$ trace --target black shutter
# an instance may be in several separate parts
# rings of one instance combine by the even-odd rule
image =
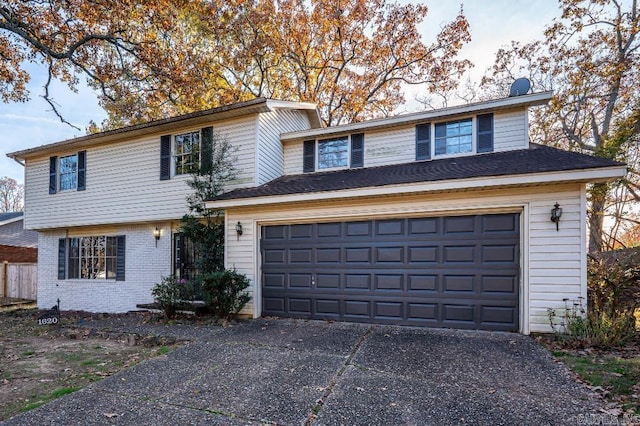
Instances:
[[[303,150],[303,173],[312,172],[315,170],[315,140],[308,140],[304,141]]]
[[[126,249],[125,238],[124,234],[117,237],[116,258],[116,281],[125,281],[125,255]]]
[[[55,194],[57,191],[57,156],[51,156],[50,159],[49,185],[49,194]]]
[[[354,168],[363,167],[364,157],[364,136],[363,132],[358,134],[351,134],[351,167]]]
[[[67,240],[68,239],[64,238],[59,239],[58,262],[58,280],[62,280],[66,279],[66,252]]]
[[[416,160],[426,160],[430,159],[430,153],[431,149],[430,142],[430,123],[416,125]]]
[[[184,233],[174,233],[174,274],[180,278],[185,278],[185,272],[184,268],[185,264],[185,257],[184,250],[185,252]]]
[[[171,171],[171,135],[161,135],[160,160],[160,180],[169,180]]]
[[[201,156],[200,175],[208,175],[211,171],[212,163],[213,131],[213,127],[206,127],[201,129]]]
[[[78,191],[82,191],[86,189],[86,151],[79,151],[78,154],[78,165],[77,188]]]
[[[477,115],[477,153],[492,152],[494,148],[493,145],[493,113]]]

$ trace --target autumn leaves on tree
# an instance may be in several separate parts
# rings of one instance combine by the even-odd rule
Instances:
[[[0,8],[0,52],[6,60],[0,63],[0,73],[4,76],[0,90],[4,100],[21,101],[29,96],[24,85],[30,78],[24,69],[24,60],[47,64],[50,77],[64,81],[74,90],[81,75],[87,76],[91,85],[99,91],[101,103],[110,116],[103,127],[112,128],[259,97],[316,102],[326,125],[331,125],[383,116],[404,103],[401,84],[424,84],[431,91],[454,87],[459,76],[470,64],[456,55],[470,38],[468,24],[462,13],[443,26],[432,43],[423,42],[417,27],[428,13],[425,5],[387,3],[382,0],[345,0],[169,1],[155,0],[140,2],[70,0],[63,2],[8,0]],[[55,110],[56,106],[50,96],[47,83],[44,96]]]
[[[418,28],[427,16],[428,6],[417,3],[401,4],[375,0],[196,0],[99,1],[69,0],[62,2],[26,0],[6,0],[0,4],[0,97],[5,102],[26,101],[29,75],[24,64],[35,62],[45,65],[49,76],[42,95],[62,120],[48,87],[53,79],[62,80],[74,91],[80,78],[88,78],[109,118],[103,123],[90,125],[89,132],[110,129],[260,97],[315,102],[326,126],[385,116],[404,104],[403,86],[422,84],[425,92],[445,96],[455,90],[460,78],[472,64],[458,56],[461,49],[470,39],[470,27],[462,12],[442,25],[432,41],[425,42]],[[529,76],[534,91],[553,90],[555,95],[549,106],[535,110],[531,119],[531,140],[626,162],[631,170],[624,181],[591,185],[589,192],[590,252],[622,245],[621,235],[639,222],[629,205],[640,200],[638,169],[640,160],[640,16],[637,0],[558,0],[561,16],[548,25],[543,39],[524,45],[517,43],[499,50],[494,65],[483,79],[481,91],[490,97],[504,97],[515,78]]]

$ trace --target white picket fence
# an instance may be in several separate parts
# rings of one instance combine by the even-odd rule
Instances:
[[[37,263],[11,263],[5,262],[0,264],[0,296],[5,297],[33,300],[37,300]]]

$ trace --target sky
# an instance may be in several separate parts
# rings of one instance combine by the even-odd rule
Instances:
[[[51,92],[59,110],[66,119],[82,130],[75,129],[61,122],[41,96],[43,92],[42,86],[46,80],[45,68],[31,63],[27,69],[32,77],[29,86],[31,101],[24,103],[0,103],[0,177],[9,176],[23,184],[24,171],[21,165],[7,157],[6,153],[27,149],[84,135],[90,120],[99,123],[107,116],[99,106],[96,95],[84,84],[79,85],[77,94],[70,91],[66,85],[54,82]],[[560,12],[557,0],[425,0],[430,12],[420,27],[427,43],[432,41],[441,24],[453,20],[462,5],[470,26],[472,41],[465,46],[459,57],[471,60],[475,66],[471,72],[471,79],[478,80],[492,63],[498,49],[509,45],[512,40],[524,43],[541,38],[544,29]],[[420,104],[410,101],[417,94],[412,90],[406,94],[408,102],[404,109],[408,112],[417,110]]]

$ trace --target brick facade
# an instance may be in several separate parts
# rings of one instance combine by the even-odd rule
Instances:
[[[162,276],[171,275],[171,250],[172,246],[171,229],[169,223],[122,226],[103,230],[96,228],[88,228],[81,230],[74,230],[74,235],[65,235],[65,231],[41,232],[38,243],[41,255],[38,260],[38,308],[47,308],[54,305],[59,297],[61,310],[81,310],[93,312],[109,312],[114,313],[135,310],[137,304],[154,302],[151,292],[154,285],[160,282]],[[126,235],[125,281],[76,279],[58,280],[58,242],[60,238],[79,235],[89,236],[112,235]],[[153,234],[156,225],[161,231],[161,237],[156,244]]]
[[[0,263],[4,262],[15,263],[33,263],[37,262],[38,258],[38,248],[22,247],[4,245],[0,245]]]

